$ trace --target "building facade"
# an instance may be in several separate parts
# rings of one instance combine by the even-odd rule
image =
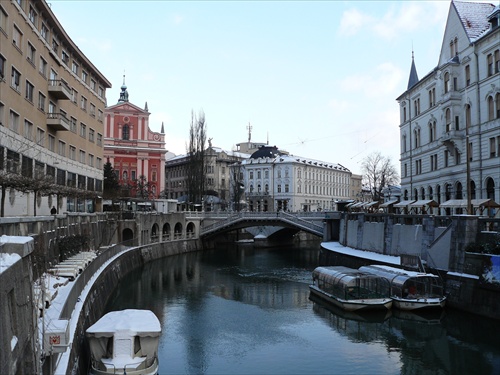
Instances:
[[[429,199],[441,204],[450,200],[500,199],[500,29],[499,24],[500,8],[491,4],[451,1],[438,64],[435,69],[419,80],[413,59],[407,90],[397,100],[400,106],[401,168],[402,199],[415,201]]]
[[[351,195],[351,171],[339,164],[329,163],[291,155],[281,152],[274,146],[262,146],[247,159],[241,162],[242,185],[248,211],[307,211],[328,210],[336,208],[336,201],[349,199]]]
[[[221,148],[212,146],[209,140],[210,145],[205,151],[205,199],[203,203],[203,210],[212,210],[227,209],[231,204],[230,181],[231,165],[236,164],[249,157],[249,155],[241,152],[233,151],[226,151]],[[187,187],[189,164],[189,156],[185,154],[176,156],[166,161],[165,173],[166,179],[166,197],[170,199],[178,199],[181,203],[188,201],[188,185]]]
[[[149,114],[146,102],[144,110],[129,102],[127,87],[124,79],[118,103],[105,109],[104,146],[104,154],[105,162],[109,161],[118,175],[120,185],[126,188],[130,196],[134,197],[139,193],[134,186],[139,179],[148,184],[149,199],[158,198],[165,189],[165,155],[167,151],[165,147],[165,137],[163,123],[160,133],[151,131],[149,127]]]
[[[106,103],[106,89],[112,86],[106,78],[80,50],[63,28],[45,0],[0,1],[0,174],[2,189],[2,213],[6,216],[50,214],[53,207],[56,212],[69,211],[84,211],[93,212],[99,204],[99,197],[102,193],[103,159],[104,110]]]

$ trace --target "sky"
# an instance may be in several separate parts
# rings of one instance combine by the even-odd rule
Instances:
[[[268,143],[294,155],[342,165],[361,175],[363,159],[373,152],[382,152],[400,170],[399,106],[396,100],[407,88],[413,50],[418,76],[423,77],[437,65],[450,1],[130,1],[106,0],[94,1],[48,0],[52,10],[70,37],[114,87],[106,91],[107,105],[117,104],[124,73],[130,102],[142,108],[148,103],[151,130],[159,132],[164,122],[167,150],[177,154],[185,154],[192,114],[205,113],[208,138],[212,138],[212,145],[230,151],[238,144],[248,140],[248,125],[251,124],[251,141]]]

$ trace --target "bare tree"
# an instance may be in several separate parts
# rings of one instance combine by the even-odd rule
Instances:
[[[241,206],[240,202],[243,195],[244,190],[243,175],[243,170],[242,165],[240,160],[231,165],[230,166],[230,179],[231,199],[233,203],[233,209],[237,211],[241,211]]]
[[[129,188],[134,192],[136,197],[141,198],[144,200],[150,200],[153,196],[153,192],[152,190],[153,184],[147,180],[146,176],[142,175],[137,178],[139,179],[134,180],[129,184]]]
[[[389,185],[394,185],[399,183],[399,175],[390,157],[385,157],[379,152],[373,152],[364,159],[362,163],[363,183],[369,187],[373,200],[377,201],[383,198],[382,190]]]
[[[205,190],[206,181],[205,158],[205,146],[207,134],[206,133],[207,129],[205,119],[205,114],[201,111],[199,114],[198,119],[192,111],[192,118],[190,127],[189,144],[187,147],[188,161],[187,189],[189,201],[195,204],[201,203]]]

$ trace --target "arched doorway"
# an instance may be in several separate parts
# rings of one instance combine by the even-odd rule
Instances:
[[[187,238],[189,238],[194,237],[195,233],[195,227],[194,223],[190,222],[189,222],[186,227],[186,234]]]
[[[133,240],[134,236],[134,235],[133,231],[129,228],[125,228],[122,232],[122,242],[130,241]]]
[[[490,199],[495,200],[495,187],[494,180],[490,177],[489,176],[486,180],[486,193],[487,199]]]
[[[171,228],[169,223],[165,223],[163,226],[162,231],[162,240],[165,241],[170,240],[170,234],[171,236],[170,230],[171,232]]]
[[[180,239],[182,236],[182,224],[179,222],[178,221],[175,225],[174,230],[174,239]]]
[[[159,227],[157,223],[156,223],[152,226],[151,233],[151,242],[158,242],[159,240]]]

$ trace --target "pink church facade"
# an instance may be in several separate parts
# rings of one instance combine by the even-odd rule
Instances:
[[[152,198],[158,198],[160,194],[165,188],[165,138],[163,124],[160,132],[152,132],[149,126],[149,118],[150,114],[146,104],[144,110],[129,102],[128,97],[127,87],[123,84],[118,103],[105,109],[104,137],[104,160],[110,162],[119,176],[120,185],[124,186],[143,176],[151,185]]]

